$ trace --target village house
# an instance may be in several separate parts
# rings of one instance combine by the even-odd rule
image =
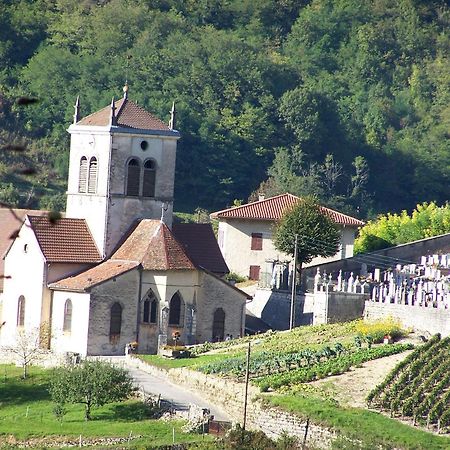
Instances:
[[[240,206],[230,208],[213,213],[210,217],[219,219],[218,238],[219,246],[230,271],[253,280],[260,280],[263,274],[271,278],[273,265],[277,261],[289,263],[293,258],[276,249],[272,241],[273,229],[277,221],[279,221],[285,211],[292,207],[299,201],[300,198],[288,193],[266,199],[262,197],[258,201]],[[353,253],[354,239],[358,228],[365,223],[355,218],[322,206],[322,211],[332,219],[339,227],[341,236],[339,250],[334,256],[327,258],[317,257],[305,266],[351,257]]]
[[[4,250],[3,290],[0,294],[1,319],[0,345],[14,345],[19,332],[38,330],[47,327],[51,332],[47,346],[57,353],[73,352],[82,355],[110,355],[123,354],[127,343],[138,342],[139,352],[154,353],[165,343],[174,343],[172,336],[181,336],[176,341],[187,344],[224,339],[225,335],[241,336],[244,330],[246,294],[223,280],[228,268],[221,254],[210,225],[200,224],[173,224],[173,198],[177,141],[181,136],[175,128],[175,110],[173,106],[169,126],[127,98],[129,86],[125,86],[123,98],[84,118],[80,117],[80,103],[77,98],[73,123],[68,130],[71,136],[66,212],[63,217],[55,220],[42,212],[2,209],[0,215],[0,250]]]

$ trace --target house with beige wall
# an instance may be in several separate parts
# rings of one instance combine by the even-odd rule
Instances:
[[[284,212],[295,205],[301,199],[291,194],[284,194],[235,207],[212,213],[211,217],[219,220],[218,235],[219,246],[230,271],[254,280],[259,280],[262,274],[268,271],[274,261],[290,262],[292,257],[281,252],[275,248],[272,238],[274,226],[281,218]],[[327,258],[316,257],[307,266],[349,257],[353,255],[354,238],[358,228],[365,223],[352,217],[322,206],[322,211],[326,214],[338,225],[341,235],[340,246],[338,251],[334,256]]]
[[[161,345],[173,343],[173,333],[178,332],[181,342],[187,344],[224,339],[226,335],[241,336],[244,330],[245,306],[249,296],[222,279],[228,270],[210,225],[200,224],[172,224],[176,144],[181,135],[175,129],[175,111],[173,107],[169,126],[130,100],[126,85],[123,98],[92,114],[81,119],[79,99],[75,105],[74,123],[68,129],[71,136],[67,207],[64,217],[54,218],[42,212],[28,211],[19,214],[6,208],[0,212],[0,244],[4,245],[4,266],[0,267],[3,283],[1,296],[0,345],[14,345],[20,333],[50,327],[50,341],[41,344],[58,353],[74,352],[83,355],[123,355],[127,344],[138,341],[138,350],[143,353],[155,353]],[[12,217],[16,220],[14,234],[10,240]]]

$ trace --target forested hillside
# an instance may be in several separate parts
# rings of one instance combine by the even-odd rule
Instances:
[[[413,208],[418,202],[434,200],[439,204],[448,200],[450,187],[450,32],[450,10],[445,0],[40,0],[0,0],[0,137],[2,143],[27,141],[27,153],[0,152],[0,198],[16,205],[32,207],[62,207],[68,158],[68,136],[65,130],[72,120],[74,99],[80,94],[82,116],[109,104],[113,95],[119,96],[126,78],[130,86],[130,97],[167,122],[172,101],[176,102],[181,138],[178,149],[175,210],[190,211],[199,206],[210,210],[226,207],[236,199],[246,200],[261,185],[266,195],[287,191],[299,195],[315,193],[324,204],[364,217],[381,212]],[[19,107],[14,99],[23,95],[40,98],[37,104]],[[21,175],[22,165],[34,164],[38,172],[32,176]]]

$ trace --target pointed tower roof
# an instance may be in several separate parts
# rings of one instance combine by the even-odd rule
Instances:
[[[127,98],[122,98],[119,100],[114,102],[114,107],[116,112],[115,117],[117,126],[120,127],[140,130],[171,131],[167,125],[159,119],[154,116],[132,101]],[[96,112],[85,117],[76,123],[77,125],[98,126],[108,126],[110,123],[112,105],[108,105],[108,106]]]
[[[143,219],[138,224],[118,250],[112,255],[111,260],[133,260],[139,262],[145,270],[191,270],[195,269],[195,265],[186,254],[182,246],[175,238],[168,227],[163,222],[151,219]]]

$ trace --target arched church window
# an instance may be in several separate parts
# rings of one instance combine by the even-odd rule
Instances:
[[[70,299],[67,299],[64,306],[64,314],[63,327],[63,331],[66,332],[70,333],[71,332],[72,322],[72,303]]]
[[[21,295],[18,300],[17,319],[17,326],[19,327],[23,327],[25,322],[25,296]]]
[[[92,157],[89,162],[88,184],[88,193],[94,194],[97,190],[97,183],[98,165],[96,157]]]
[[[170,302],[169,309],[169,325],[182,325],[184,308],[184,303],[179,293],[177,291],[173,296]]]
[[[131,196],[139,196],[140,190],[140,177],[141,165],[138,159],[133,158],[128,162],[127,169],[127,178],[126,191],[126,195]]]
[[[213,341],[220,341],[224,340],[225,320],[225,313],[223,309],[221,308],[217,308],[214,313],[213,320],[213,336],[212,334]]]
[[[122,306],[117,302],[112,305],[110,315],[110,341],[114,343],[118,341],[120,337],[121,330],[122,316]]]
[[[80,160],[79,175],[79,179],[78,192],[81,193],[85,193],[87,190],[87,182],[88,166],[88,162],[87,158],[83,156]]]
[[[151,301],[150,308],[150,323],[157,323],[157,320],[158,306],[156,298],[155,298]]]
[[[142,318],[143,323],[157,323],[157,310],[158,302],[156,297],[152,290],[150,289],[147,294],[144,301],[143,306],[143,320]]]
[[[143,177],[143,184],[142,195],[145,197],[154,197],[155,195],[156,170],[156,165],[154,160],[148,160],[144,162]]]

